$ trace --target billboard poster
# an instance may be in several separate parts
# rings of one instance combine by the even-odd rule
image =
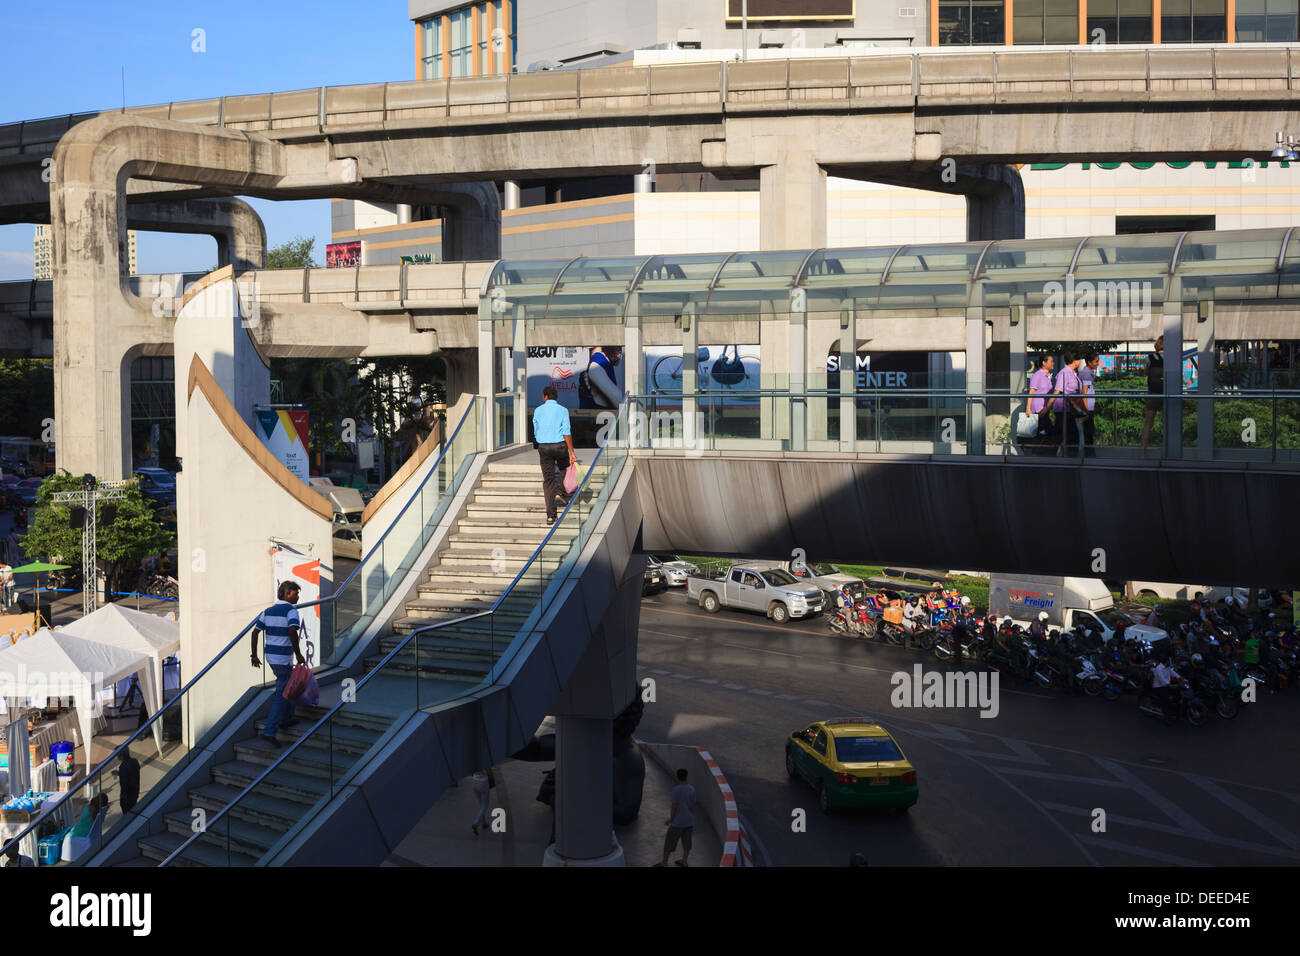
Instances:
[[[757,344],[699,346],[696,357],[698,390],[702,400],[712,399],[730,405],[757,405],[758,397],[751,392],[760,388],[760,350]],[[643,378],[646,393],[653,397],[656,408],[681,407],[683,374],[683,351],[681,346],[649,346],[644,348],[645,364]]]
[[[361,253],[361,241],[356,241],[332,243],[326,245],[326,268],[346,268],[360,265]]]
[[[586,371],[591,359],[592,347],[553,346],[549,347],[529,347],[526,362],[527,385],[526,398],[528,408],[535,408],[542,403],[542,390],[547,385],[554,385],[557,390],[557,400],[563,407],[573,410],[582,407],[579,395],[580,376]],[[625,375],[621,358],[614,367],[614,381],[621,393],[625,387]]]
[[[310,470],[308,441],[308,409],[281,409],[258,406],[256,412],[260,435],[269,450],[294,474],[305,482],[309,479]]]
[[[298,604],[319,600],[320,596],[320,559],[304,560],[304,555],[284,549],[272,550],[274,587],[272,597],[276,602],[280,584],[291,579],[299,584]],[[302,624],[299,647],[308,665],[315,668],[322,660],[321,633],[321,605],[317,604],[299,611]]]
[[[726,11],[727,22],[739,22],[746,17],[750,21],[854,21],[856,16],[856,0],[728,0]]]

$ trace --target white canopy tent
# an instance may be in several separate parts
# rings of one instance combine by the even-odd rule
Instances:
[[[156,714],[161,706],[165,688],[163,669],[163,659],[180,652],[180,629],[178,621],[108,603],[87,616],[63,626],[62,632],[93,642],[147,654],[151,659],[153,679],[159,695],[157,701],[145,695],[150,715]]]
[[[161,686],[155,681],[149,655],[143,652],[94,642],[63,631],[44,629],[33,636],[0,651],[0,694],[7,698],[12,712],[17,698],[32,696],[73,697],[76,703],[79,724],[88,772],[91,768],[92,723],[101,690],[124,677],[139,673],[146,700],[156,713],[161,701]],[[161,753],[161,722],[154,722],[155,741]]]

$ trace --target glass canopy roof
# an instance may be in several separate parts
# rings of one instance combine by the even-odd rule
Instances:
[[[1254,299],[1300,297],[1300,229],[1286,228],[1030,240],[1003,240],[940,244],[761,252],[498,261],[483,285],[483,295],[508,304],[494,309],[494,316],[563,321],[621,321],[633,306],[643,321],[671,319],[683,315],[785,315],[801,297],[808,312],[957,308],[975,305],[1006,306],[1014,299],[1034,308],[1067,283],[1149,283],[1158,302],[1173,278],[1181,283],[1183,299]]]

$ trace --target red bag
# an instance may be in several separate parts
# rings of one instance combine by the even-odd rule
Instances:
[[[571,463],[565,473],[563,481],[564,490],[566,494],[572,494],[577,489],[579,482],[576,465]]]
[[[294,667],[284,687],[283,696],[286,700],[295,700],[302,696],[308,685],[309,679],[314,681],[311,669],[304,664],[299,664]]]

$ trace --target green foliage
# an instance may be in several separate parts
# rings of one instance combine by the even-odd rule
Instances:
[[[315,238],[298,236],[269,250],[266,257],[266,269],[316,268],[317,264],[313,257]]]
[[[100,567],[112,580],[138,564],[144,557],[164,551],[174,543],[174,536],[160,524],[136,483],[125,486],[125,497],[116,501],[117,511],[115,519],[109,524],[102,523],[104,503],[97,505],[97,555]],[[53,493],[81,490],[81,478],[63,471],[46,479],[42,484],[30,518],[28,531],[20,542],[29,556],[69,565],[80,572],[82,559],[82,530],[69,527],[70,504],[51,501]]]
[[[23,435],[32,438],[41,438],[45,420],[54,418],[54,390],[53,369],[48,359],[0,359],[0,422],[4,423],[3,430],[5,434]]]

